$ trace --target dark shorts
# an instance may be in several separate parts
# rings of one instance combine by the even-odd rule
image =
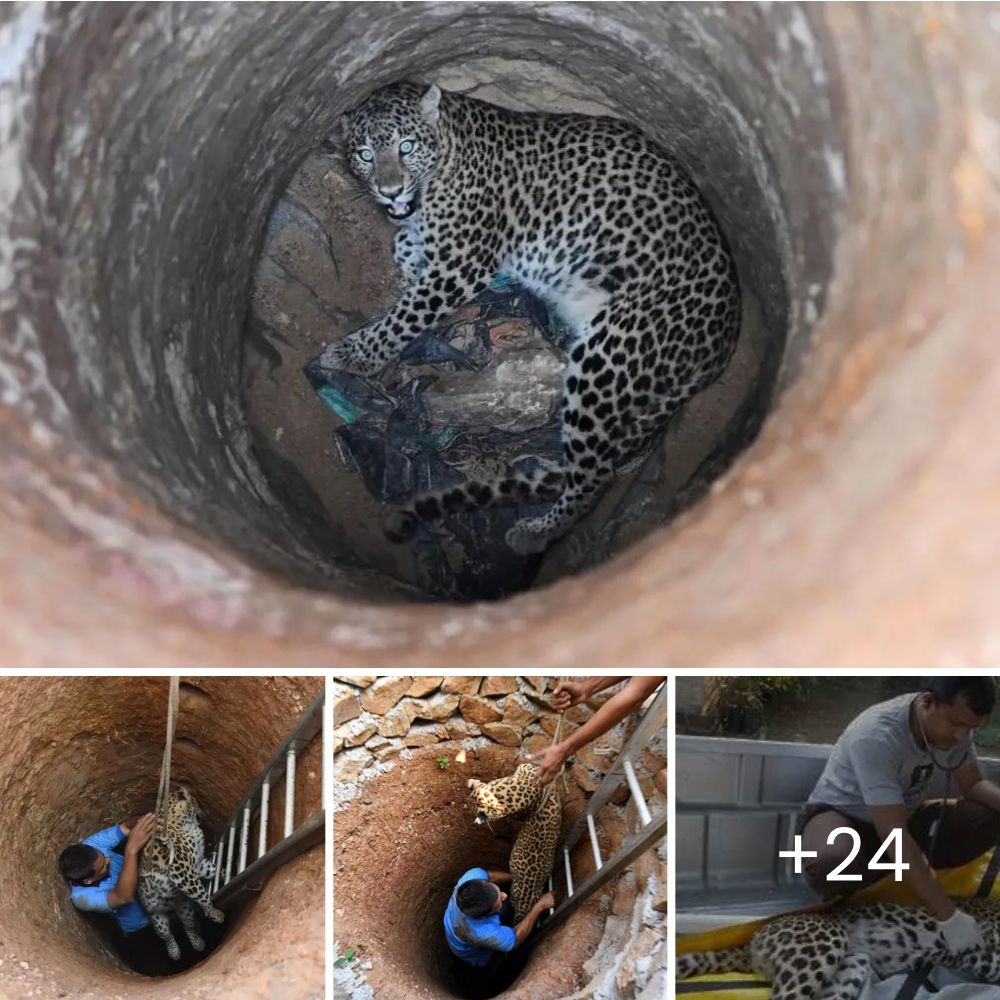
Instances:
[[[118,927],[118,949],[125,962],[135,971],[148,976],[163,975],[162,967],[164,963],[165,950],[162,942],[150,923],[143,928],[126,934]]]
[[[802,836],[802,850],[817,852],[817,857],[805,859],[803,866],[805,878],[814,891],[825,898],[849,894],[893,874],[869,869],[868,865],[883,843],[874,825],[851,818],[828,805],[808,804],[799,815],[794,832]],[[928,801],[922,804],[908,820],[907,828],[920,848],[926,853],[930,850],[934,825],[939,820],[940,826],[930,862],[934,868],[949,868],[968,863],[997,845],[1000,840],[1000,814],[977,803],[961,799]],[[840,869],[840,875],[861,875],[861,881],[827,883],[827,876],[841,865],[853,850],[853,840],[843,835],[828,845],[827,838],[837,827],[850,827],[860,835],[860,849],[850,864]],[[890,851],[881,860],[886,863],[895,859]]]

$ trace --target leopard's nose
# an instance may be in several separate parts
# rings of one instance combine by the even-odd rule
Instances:
[[[393,199],[402,193],[404,185],[400,184],[399,185],[391,186],[380,185],[378,189],[380,195],[388,198]]]

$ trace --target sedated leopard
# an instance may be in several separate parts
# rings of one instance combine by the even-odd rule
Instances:
[[[155,931],[165,944],[170,958],[176,960],[180,959],[180,948],[170,929],[169,917],[174,912],[180,920],[192,947],[199,951],[204,950],[205,943],[199,933],[194,903],[198,904],[212,921],[220,923],[225,919],[223,911],[214,907],[203,880],[214,876],[214,860],[204,858],[204,835],[199,824],[200,808],[196,799],[183,785],[169,793],[166,838],[153,838],[142,850],[139,861],[137,894],[140,903],[148,915]]]
[[[538,769],[534,764],[524,763],[516,768],[514,774],[486,783],[471,778],[467,782],[477,824],[506,817],[525,821],[517,836],[510,855],[511,893],[515,925],[525,916],[546,889],[546,883],[552,870],[561,824],[562,813],[560,796],[552,785],[542,786],[537,780]]]
[[[741,296],[735,266],[717,222],[693,183],[669,155],[630,124],[616,119],[579,115],[516,112],[433,86],[399,83],[380,90],[341,120],[350,169],[400,229],[395,238],[395,256],[408,282],[394,306],[325,350],[322,364],[368,377],[382,372],[408,342],[487,288],[494,275],[504,273],[554,306],[571,332],[561,406],[562,458],[558,468],[512,469],[493,481],[472,481],[437,493],[420,495],[386,519],[386,534],[397,543],[413,536],[419,522],[496,505],[554,501],[543,515],[519,520],[505,536],[518,553],[542,552],[595,504],[601,491],[617,473],[629,471],[648,455],[657,434],[685,402],[717,379],[731,358],[739,330]]]
[[[772,1000],[856,1000],[871,968],[880,977],[914,970],[929,963],[976,975],[982,981],[1000,984],[1000,901],[988,899],[956,899],[959,908],[977,918],[987,945],[950,953],[935,920],[924,910],[893,904],[873,904],[839,908],[833,911],[790,915],[772,920],[756,931],[746,946],[677,955],[678,979],[719,972],[757,972],[772,980]]]

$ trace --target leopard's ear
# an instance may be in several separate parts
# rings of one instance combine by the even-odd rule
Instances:
[[[482,783],[476,779],[471,779],[471,778],[467,780],[467,788],[473,789],[479,786]]]
[[[441,89],[436,85],[431,85],[420,99],[419,108],[421,115],[428,121],[431,126],[436,126],[439,120],[440,114]]]

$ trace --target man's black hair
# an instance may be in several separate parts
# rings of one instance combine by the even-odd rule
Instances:
[[[462,884],[459,888],[456,895],[456,902],[463,913],[475,919],[487,916],[494,911],[498,897],[497,888],[494,884],[486,880],[478,879],[470,879]]]
[[[66,848],[59,857],[59,869],[62,874],[71,884],[78,885],[93,875],[95,867],[101,856],[101,852],[89,845],[78,843]]]
[[[989,716],[995,707],[997,694],[995,678],[988,676],[964,677],[947,676],[930,678],[924,682],[923,690],[932,693],[938,701],[952,705],[958,697],[964,697],[970,709],[978,716]]]

